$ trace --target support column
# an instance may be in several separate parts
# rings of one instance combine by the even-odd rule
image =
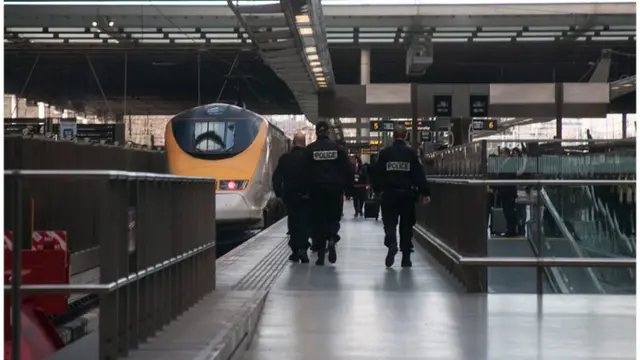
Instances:
[[[564,103],[563,84],[561,83],[555,83],[555,102],[556,124],[556,139],[563,139],[563,131],[562,127],[563,117],[563,107]]]
[[[622,139],[626,139],[627,137],[627,115],[628,114],[624,113],[622,115]]]
[[[361,58],[360,77],[360,81],[361,85],[366,85],[370,84],[370,75],[371,71],[370,66],[370,49],[361,49]],[[359,122],[368,125],[365,127],[359,128],[357,131],[360,135],[361,138],[370,136],[369,125],[369,118],[360,118]],[[361,155],[361,160],[365,163],[370,163],[370,155],[368,154]]]
[[[17,118],[18,108],[18,100],[16,96],[17,95],[10,95],[10,101],[11,105],[10,116],[12,118]]]

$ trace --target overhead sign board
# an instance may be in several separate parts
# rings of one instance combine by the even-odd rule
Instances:
[[[486,130],[491,131],[497,131],[498,127],[497,120],[477,119],[478,120],[473,120],[472,124],[473,130],[478,131]]]
[[[393,131],[394,125],[403,125],[409,129],[413,128],[412,127],[412,121],[409,120],[405,121],[395,121],[388,120],[384,121],[370,121],[370,131]],[[418,120],[418,130],[431,130],[435,128],[436,124],[436,120],[428,120],[424,121],[422,120]]]
[[[434,116],[439,117],[452,117],[452,95],[434,95]]]
[[[470,95],[470,108],[469,112],[471,117],[488,117],[488,109],[489,97],[486,95]]]

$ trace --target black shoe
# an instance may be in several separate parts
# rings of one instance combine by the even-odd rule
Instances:
[[[309,258],[306,250],[299,250],[297,256],[300,262],[304,264],[305,263],[309,263]]]
[[[354,218],[357,218],[359,215],[360,214],[356,212],[355,214],[354,212]]]
[[[385,261],[386,268],[387,267],[391,267],[394,263],[395,259],[395,255],[396,255],[398,251],[397,248],[389,248],[388,251]]]
[[[300,260],[297,253],[293,253],[289,256],[289,260],[293,262],[298,262]]]
[[[412,262],[410,257],[411,251],[404,251],[403,254],[401,263],[401,267],[405,268],[412,267]]]
[[[337,260],[336,246],[336,242],[333,239],[328,241],[328,259],[331,264],[334,264]]]
[[[317,251],[318,257],[316,261],[315,265],[319,266],[323,266],[325,263],[325,257],[324,250]]]

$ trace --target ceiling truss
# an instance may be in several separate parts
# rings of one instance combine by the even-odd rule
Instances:
[[[261,58],[289,87],[305,115],[313,122],[318,122],[318,107],[317,94],[319,90],[330,89],[335,85],[329,56],[326,44],[326,38],[319,1],[312,0],[307,3],[290,0],[281,0],[280,3],[260,5],[236,6],[232,0],[228,0],[229,7],[236,16],[247,36],[245,40],[251,42],[256,48]],[[268,21],[264,21],[264,16],[268,16]]]

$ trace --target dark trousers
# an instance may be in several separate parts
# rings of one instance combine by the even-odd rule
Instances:
[[[353,199],[354,209],[356,214],[363,214],[363,208],[367,195],[366,189],[363,187],[361,188],[359,187],[354,189],[353,195]]]
[[[287,209],[288,217],[287,219],[290,237],[289,241],[289,245],[293,252],[300,250],[307,250],[309,243],[309,200],[301,197],[295,196],[296,197],[286,198],[284,202]]]
[[[321,250],[326,248],[326,242],[330,238],[337,242],[339,239],[338,233],[340,228],[340,223],[343,207],[343,188],[321,187],[317,187],[311,190],[311,197],[310,202],[311,216],[310,220],[311,222],[313,246],[316,250]]]
[[[507,229],[507,236],[514,236],[517,234],[516,229],[517,223],[516,206],[515,197],[510,194],[505,194],[500,196],[503,212],[506,221]]]
[[[400,251],[409,251],[414,247],[411,240],[413,228],[416,222],[415,207],[415,198],[411,192],[406,192],[384,192],[381,201],[382,218],[385,235],[384,244],[389,248],[398,248],[398,243],[396,237],[396,229],[399,223],[400,245]]]

